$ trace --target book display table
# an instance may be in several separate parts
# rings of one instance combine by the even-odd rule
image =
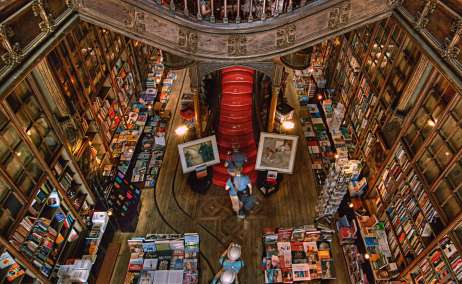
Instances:
[[[312,280],[335,279],[334,261],[331,253],[332,244],[333,230],[323,228],[319,228],[309,225],[299,227],[271,229],[266,230],[263,236],[263,242],[264,250],[263,262],[265,273],[265,283],[295,283]]]
[[[135,237],[128,240],[128,245],[131,253],[125,283],[132,283],[181,284],[193,284],[198,283],[199,275],[199,235],[196,233],[187,233],[185,234],[150,234],[143,237]]]

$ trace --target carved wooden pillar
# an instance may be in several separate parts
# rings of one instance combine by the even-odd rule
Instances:
[[[273,132],[275,119],[276,111],[281,84],[283,71],[283,66],[279,64],[275,64],[273,70],[273,71],[272,93],[270,106],[268,114],[268,122],[267,131],[269,132]]]
[[[202,134],[202,123],[201,110],[200,101],[199,90],[200,86],[199,77],[198,71],[199,72],[197,64],[196,64],[188,68],[188,70],[190,79],[190,85],[191,91],[193,94],[194,117],[194,118],[196,137],[200,138]]]
[[[195,127],[196,137],[199,138],[201,137],[202,131],[202,124],[201,111],[200,98],[198,89],[192,89],[193,95],[194,113]]]

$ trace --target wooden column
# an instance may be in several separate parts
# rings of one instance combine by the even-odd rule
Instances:
[[[5,247],[9,253],[10,252],[13,256],[13,257],[17,259],[29,270],[33,272],[34,276],[38,278],[42,283],[47,284],[51,283],[51,281],[44,276],[22,253],[18,251],[18,249],[11,244],[1,236],[0,237],[0,245]]]
[[[195,126],[195,130],[197,138],[200,138],[202,133],[202,124],[200,98],[198,89],[192,89],[193,95],[194,112]]]
[[[272,91],[271,102],[268,115],[268,126],[267,131],[269,132],[273,132],[274,124],[275,120],[276,110],[280,88],[279,86],[273,86]]]
[[[273,73],[272,92],[271,101],[269,110],[268,115],[268,120],[267,131],[269,132],[273,132],[275,116],[276,114],[276,110],[278,99],[279,94],[281,86],[283,71],[283,65],[274,63],[273,68]]]
[[[196,63],[188,68],[190,88],[193,95],[194,115],[194,120],[196,136],[200,138],[202,134],[202,124],[201,111],[199,91],[200,87],[200,81],[198,71],[198,67]]]

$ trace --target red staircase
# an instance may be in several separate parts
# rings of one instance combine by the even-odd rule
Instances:
[[[221,163],[213,167],[213,184],[220,187],[224,187],[229,176],[223,162],[230,159],[226,152],[233,150],[233,145],[239,145],[240,151],[246,154],[248,161],[242,170],[243,174],[249,176],[254,184],[256,180],[255,163],[257,154],[257,150],[252,120],[253,114],[253,89],[254,75],[255,71],[249,68],[236,66],[227,68],[221,70],[222,80],[222,95],[220,109],[219,125],[217,131],[217,141]]]

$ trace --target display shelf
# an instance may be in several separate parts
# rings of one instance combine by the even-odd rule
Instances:
[[[317,228],[313,226],[306,225],[306,226],[291,228],[265,229],[263,236],[263,244],[264,250],[263,263],[265,271],[265,283],[297,283],[301,281],[328,279],[335,279],[334,260],[332,256],[332,243],[333,231],[325,228]]]
[[[355,220],[359,229],[361,237],[367,252],[370,257],[369,259],[372,269],[375,281],[389,281],[397,277],[399,273],[394,259],[388,243],[388,239],[384,223],[379,221],[375,215],[370,216],[357,216]]]
[[[143,237],[132,238],[128,240],[131,255],[128,267],[128,272],[125,279],[126,283],[140,283],[137,281],[153,283],[178,283],[189,284],[198,283],[199,275],[200,271],[199,264],[200,243],[199,234],[195,233],[188,233],[184,234],[150,234]]]
[[[86,243],[86,248],[81,259],[74,259],[64,265],[60,265],[57,275],[60,281],[67,282],[77,282],[82,283],[87,282],[96,259],[100,244],[109,222],[109,217],[107,212],[93,212],[92,219],[92,226],[85,239]]]

